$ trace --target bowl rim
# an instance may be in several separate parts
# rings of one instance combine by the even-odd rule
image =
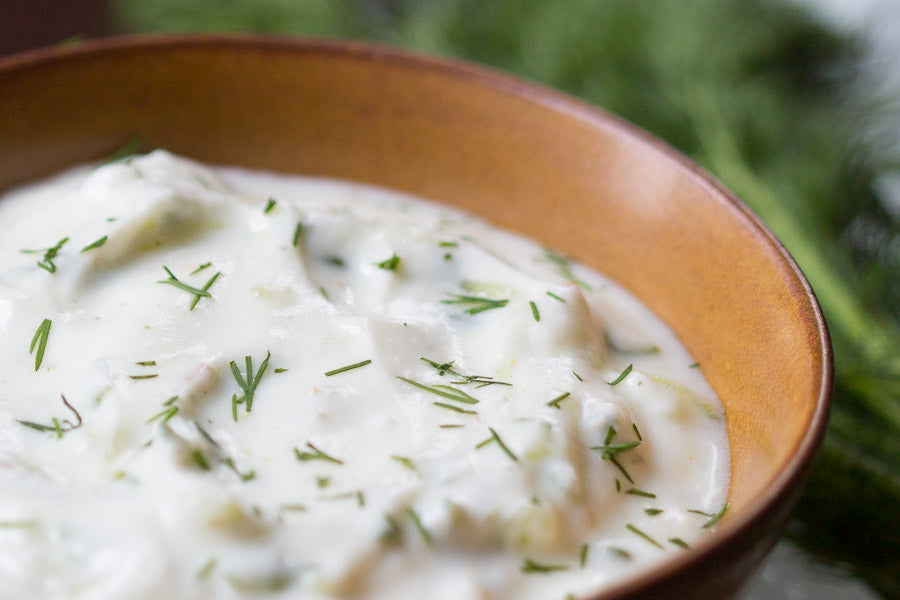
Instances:
[[[809,317],[807,329],[815,338],[821,369],[815,400],[804,434],[795,444],[787,461],[762,492],[753,497],[739,512],[731,515],[688,551],[654,564],[601,589],[604,598],[638,597],[649,588],[665,589],[667,581],[674,581],[679,574],[729,548],[736,547],[760,524],[787,510],[796,499],[800,485],[825,434],[832,399],[834,363],[829,331],[820,305],[810,285],[792,256],[756,214],[721,182],[671,145],[640,127],[608,111],[569,94],[496,68],[453,57],[436,55],[374,43],[326,37],[227,33],[178,33],[125,35],[63,43],[0,57],[0,75],[123,53],[160,52],[198,48],[237,52],[256,51],[328,56],[364,62],[385,64],[414,71],[428,72],[480,86],[563,113],[594,128],[605,129],[638,142],[666,158],[704,188],[731,213],[741,219],[748,230],[763,240],[797,284],[797,292],[791,294],[802,314]]]

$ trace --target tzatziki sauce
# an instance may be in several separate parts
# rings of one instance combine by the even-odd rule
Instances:
[[[392,191],[340,181],[208,167],[161,150],[99,166],[85,166],[3,194],[0,211],[0,599],[171,599],[558,600],[590,598],[611,584],[688,550],[713,528],[728,506],[729,454],[723,408],[693,359],[666,326],[622,287],[565,256],[448,207]]]

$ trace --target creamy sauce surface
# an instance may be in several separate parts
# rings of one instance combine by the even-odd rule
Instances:
[[[258,598],[417,600],[584,598],[656,561],[667,560],[706,535],[727,499],[729,456],[722,406],[687,352],[668,329],[621,287],[565,257],[457,211],[389,191],[342,182],[211,168],[160,151],[96,168],[84,167],[4,195],[0,206],[0,599]]]

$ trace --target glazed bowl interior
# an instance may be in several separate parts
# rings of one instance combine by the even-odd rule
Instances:
[[[251,38],[193,37],[96,42],[78,47],[40,51],[0,62],[0,190],[77,163],[103,158],[138,134],[147,148],[159,147],[211,163],[341,178],[385,186],[455,205],[572,255],[621,282],[670,325],[696,359],[725,406],[732,457],[730,508],[724,523],[703,544],[604,594],[604,599],[640,597],[717,598],[731,593],[758,563],[784,523],[803,472],[823,433],[831,384],[831,357],[825,325],[810,289],[790,257],[747,208],[704,173],[662,143],[611,116],[562,95],[477,67],[355,44]]]

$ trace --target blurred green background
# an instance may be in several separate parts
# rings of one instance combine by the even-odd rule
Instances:
[[[575,95],[622,116],[668,141],[721,179],[757,212],[793,254],[815,289],[830,325],[836,360],[835,401],[827,436],[786,535],[825,563],[843,565],[890,599],[900,597],[900,228],[885,183],[900,172],[900,96],[874,84],[866,67],[865,40],[851,31],[828,24],[796,2],[770,0],[106,0],[107,32],[235,31],[346,37],[458,57],[500,68]]]

